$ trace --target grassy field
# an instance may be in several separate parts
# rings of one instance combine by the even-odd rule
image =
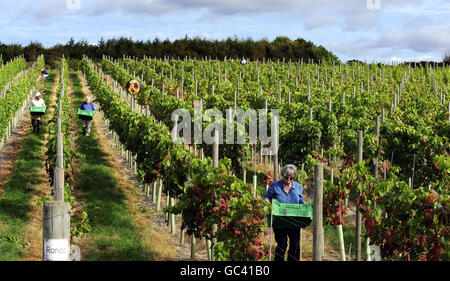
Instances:
[[[140,231],[134,224],[129,208],[126,203],[127,199],[125,195],[119,187],[119,182],[115,175],[113,170],[109,165],[106,156],[99,143],[96,127],[99,119],[95,119],[92,126],[91,135],[87,136],[82,135],[81,120],[77,121],[77,128],[75,140],[75,144],[78,152],[81,156],[77,169],[75,189],[79,190],[79,198],[82,202],[91,222],[92,230],[87,236],[94,239],[85,240],[84,249],[86,249],[84,259],[96,261],[106,260],[153,260],[152,253],[148,251],[142,243]],[[71,73],[70,78],[72,82],[73,91],[72,102],[74,112],[84,100],[86,94],[82,89],[81,81],[77,73]]]
[[[7,261],[13,261],[26,257],[27,253],[25,249],[29,242],[26,239],[26,230],[30,219],[31,203],[34,187],[47,181],[47,177],[41,178],[38,172],[44,168],[44,162],[42,150],[44,141],[43,137],[47,130],[47,115],[43,119],[42,129],[39,135],[33,133],[31,128],[23,128],[26,135],[18,141],[23,143],[19,153],[14,167],[11,172],[11,176],[7,178],[3,187],[3,192],[0,198],[0,260]],[[48,105],[56,74],[50,73],[44,85],[43,97],[47,105]],[[25,124],[32,124],[27,119]]]

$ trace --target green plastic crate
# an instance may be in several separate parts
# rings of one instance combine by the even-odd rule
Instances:
[[[30,106],[30,114],[33,115],[44,115],[46,110],[46,108],[44,107],[38,107]]]
[[[303,228],[308,226],[311,224],[313,216],[313,203],[312,201],[306,204],[297,204],[281,203],[275,199],[273,199],[273,223],[272,227],[282,229],[290,229]],[[270,213],[267,217],[269,227],[271,224],[271,216]]]
[[[38,107],[30,106],[30,112],[40,112],[45,113],[46,109],[45,107]]]
[[[77,114],[78,112],[79,117],[82,119],[88,120],[92,120],[94,116],[94,111],[90,110],[83,110],[79,108]]]

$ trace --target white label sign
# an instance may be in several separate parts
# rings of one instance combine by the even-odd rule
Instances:
[[[70,250],[69,240],[67,239],[49,239],[44,242],[44,260],[49,261],[67,261],[69,260]]]
[[[370,245],[370,261],[380,261],[382,260],[381,255],[381,251],[379,247],[375,245]]]

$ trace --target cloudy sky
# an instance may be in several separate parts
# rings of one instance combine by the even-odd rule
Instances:
[[[386,62],[406,60],[430,60],[441,61],[444,53],[450,50],[450,1],[446,0],[254,0],[80,0],[41,0],[37,1],[25,0],[0,0],[0,43],[18,43],[26,45],[32,41],[37,41],[47,46],[66,42],[71,38],[77,41],[83,39],[95,44],[102,38],[106,39],[124,36],[135,40],[174,39],[197,36],[209,39],[223,39],[231,37],[273,40],[277,36],[286,36],[292,39],[303,38],[323,46],[334,53],[342,60],[355,59]]]

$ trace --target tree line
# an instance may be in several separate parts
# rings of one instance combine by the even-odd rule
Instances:
[[[28,61],[34,61],[40,54],[44,54],[47,63],[51,65],[60,60],[62,56],[75,60],[81,60],[84,54],[93,59],[101,59],[103,54],[117,58],[125,56],[141,58],[145,56],[162,58],[165,56],[179,58],[187,57],[200,59],[205,57],[222,60],[226,58],[248,58],[252,60],[261,60],[265,59],[293,61],[303,60],[307,61],[311,59],[316,62],[323,61],[339,61],[338,57],[321,46],[317,46],[313,43],[300,38],[292,40],[287,37],[280,36],[271,41],[264,39],[256,41],[250,38],[244,39],[233,38],[229,37],[223,40],[209,40],[196,37],[190,38],[186,37],[172,41],[167,39],[163,41],[157,38],[145,41],[135,41],[130,38],[123,37],[116,39],[101,40],[96,44],[91,44],[84,40],[76,42],[71,38],[66,44],[59,44],[49,47],[45,47],[39,42],[30,42],[26,47],[19,44],[11,44],[7,45],[0,42],[0,51],[4,62],[23,54]]]

